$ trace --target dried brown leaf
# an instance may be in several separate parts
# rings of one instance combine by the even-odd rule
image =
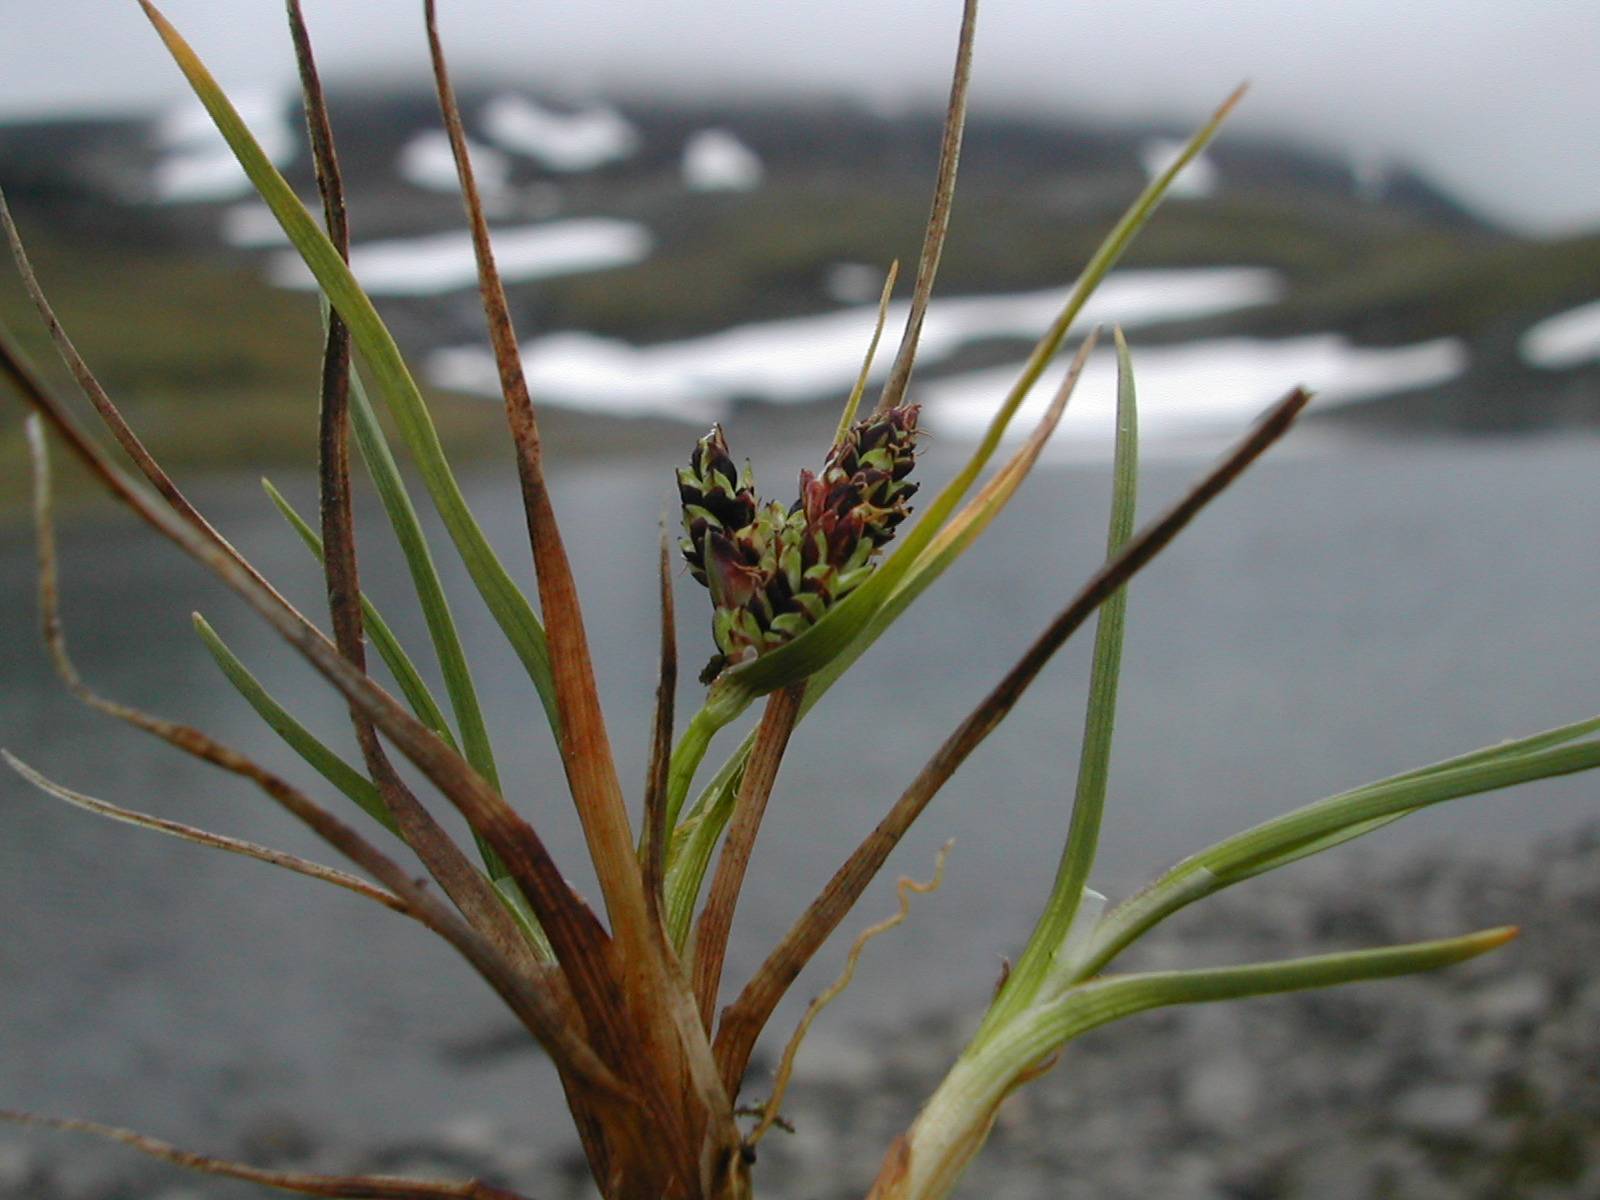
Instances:
[[[183,1150],[158,1139],[126,1129],[83,1120],[60,1118],[12,1110],[0,1110],[0,1120],[18,1124],[87,1134],[114,1141],[165,1162],[202,1173],[254,1183],[285,1192],[350,1200],[528,1200],[523,1195],[476,1180],[460,1182],[438,1182],[372,1175],[342,1176],[276,1171]]]

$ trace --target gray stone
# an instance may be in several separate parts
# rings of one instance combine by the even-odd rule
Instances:
[[[1533,1024],[1547,1016],[1552,1002],[1552,988],[1544,978],[1531,972],[1509,976],[1479,988],[1473,996],[1472,1005],[1474,1013],[1485,1021],[1502,1026]]]
[[[868,1087],[877,1077],[879,1065],[872,1051],[858,1039],[846,1039],[832,1033],[813,1031],[807,1035],[798,1052],[795,1062],[795,1078],[809,1082],[837,1084],[854,1088]]]
[[[35,1151],[25,1142],[20,1140],[7,1140],[0,1143],[0,1189],[19,1190],[30,1179],[37,1167]]]
[[[1181,1096],[1181,1108],[1184,1115],[1192,1124],[1209,1131],[1238,1131],[1250,1121],[1259,1107],[1261,1083],[1258,1073],[1252,1064],[1241,1057],[1231,1055],[1213,1057],[1185,1070]]]
[[[1428,1084],[1416,1087],[1403,1094],[1394,1104],[1392,1114],[1398,1124],[1414,1132],[1432,1136],[1467,1137],[1487,1118],[1489,1111],[1487,1098],[1480,1088],[1464,1084]]]
[[[456,1118],[448,1122],[438,1130],[438,1139],[441,1145],[456,1153],[486,1157],[495,1154],[506,1139],[497,1120],[487,1114],[471,1113]]]

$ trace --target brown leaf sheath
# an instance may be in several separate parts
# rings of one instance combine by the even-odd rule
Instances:
[[[539,435],[506,298],[496,264],[437,27],[434,1],[426,0],[425,19],[442,114],[455,157],[478,264],[480,289],[513,439],[561,719],[562,758],[614,932],[624,945],[642,947],[649,944],[640,867],[602,715],[576,589],[543,475]]]
[[[737,1131],[725,1100],[720,1110],[685,1105],[687,1087],[707,1092],[692,1080],[716,1078],[704,1031],[683,1019],[683,1007],[672,994],[683,985],[668,959],[666,943],[646,901],[643,877],[603,717],[576,588],[543,474],[539,434],[506,297],[497,267],[438,30],[434,0],[425,0],[424,15],[441,111],[457,167],[478,266],[479,286],[512,436],[548,642],[560,724],[560,753],[611,924],[613,942],[583,962],[560,955],[600,1056],[640,1087],[657,1125],[647,1145],[628,1124],[608,1131],[616,1136],[608,1168],[624,1188],[691,1187],[703,1174],[708,1152],[719,1161],[736,1150]]]

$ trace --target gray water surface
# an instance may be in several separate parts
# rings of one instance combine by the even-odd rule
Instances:
[[[1333,445],[1305,439],[1257,466],[1136,582],[1132,593],[1117,748],[1098,886],[1117,897],[1184,852],[1341,787],[1599,711],[1600,440],[1568,434],[1539,440]],[[549,1072],[535,1053],[480,1058],[470,1048],[511,1023],[467,968],[410,922],[336,890],[66,809],[6,774],[0,791],[0,1105],[77,1114],[220,1150],[279,1114],[325,1129],[331,1140],[396,1141],[462,1115],[527,1113],[532,1145],[571,1144]],[[990,534],[796,733],[739,909],[727,979],[735,988],[931,751],[1063,603],[1102,553],[1108,472],[1103,464],[1044,465]],[[943,892],[921,900],[907,926],[873,944],[854,987],[821,1024],[892,1026],[902,1013],[978,1004],[1048,888],[1066,819],[1085,686],[1086,636],[1044,674],[1009,721],[963,769],[891,862],[891,871],[925,876],[942,841],[957,839]],[[326,795],[220,679],[187,624],[200,607],[271,686],[343,748],[339,703],[197,569],[121,515],[96,505],[63,521],[67,620],[80,666],[103,692],[203,726]],[[33,635],[31,539],[18,528],[0,534],[0,743],[70,787],[330,861],[330,855],[252,790],[81,710],[56,685]],[[553,478],[625,781],[638,793],[654,682],[654,538],[676,447],[655,460],[589,464]],[[534,697],[489,619],[463,590],[459,613],[493,722],[507,790],[581,884],[581,845]],[[1600,784],[1581,777],[1450,805],[1339,853],[1390,853],[1449,840],[1474,853],[1509,849],[1600,815]],[[197,488],[223,529],[308,608],[319,612],[311,565],[245,479]],[[510,475],[482,473],[467,487],[492,536],[522,575],[521,517]],[[368,520],[365,583],[422,657],[401,571]],[[704,595],[680,576],[681,721],[698,696],[691,677],[709,650]],[[1205,462],[1177,457],[1146,466],[1145,513],[1172,498]],[[855,930],[894,908],[886,880],[847,922]],[[802,1002],[838,969],[840,946],[795,991]],[[931,481],[949,477],[954,450],[932,448],[920,469]],[[307,478],[284,480],[311,512]],[[761,464],[762,480],[789,479],[790,467]]]

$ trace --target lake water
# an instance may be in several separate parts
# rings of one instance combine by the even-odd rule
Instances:
[[[1333,789],[1599,711],[1600,439],[1576,434],[1522,441],[1350,443],[1304,433],[1255,468],[1133,586],[1117,750],[1098,886],[1117,897],[1180,854]],[[285,1112],[338,1138],[393,1141],[463,1114],[527,1112],[534,1144],[571,1144],[548,1072],[535,1054],[474,1057],[472,1044],[512,1025],[467,969],[414,925],[338,891],[91,817],[42,798],[8,774],[0,788],[0,1103],[130,1124],[185,1142],[227,1149],[242,1130]],[[1081,460],[1044,465],[994,529],[798,732],[771,807],[737,922],[728,978],[736,985],[937,744],[1092,569],[1103,538],[1107,467]],[[935,803],[890,866],[923,877],[941,841],[957,838],[944,891],[920,901],[909,924],[873,945],[854,987],[818,1027],[892,1023],[897,1013],[979,1002],[1048,886],[1065,821],[1085,684],[1086,645],[1072,645]],[[164,545],[98,504],[62,522],[68,627],[83,671],[104,692],[191,721],[306,781],[218,676],[188,626],[199,607],[274,688],[333,737],[340,707],[309,673],[282,659],[252,618]],[[76,708],[55,684],[32,634],[31,541],[16,527],[0,533],[0,743],[68,786],[325,859],[328,855],[253,791]],[[581,583],[623,777],[638,791],[653,683],[653,543],[671,466],[687,445],[642,458],[557,471],[553,486]],[[580,881],[577,833],[533,696],[484,613],[464,598],[458,608],[491,712],[508,790]],[[1389,853],[1450,840],[1479,853],[1518,846],[1600,815],[1596,781],[1579,777],[1427,813],[1341,853]],[[313,610],[314,574],[249,481],[196,488],[227,534]],[[481,473],[467,487],[493,538],[519,563],[520,516],[510,476]],[[420,645],[397,563],[375,549],[364,579],[400,629]],[[1174,454],[1146,466],[1144,511],[1153,512],[1204,467],[1205,458]],[[691,669],[709,650],[703,596],[679,579],[681,648]],[[868,896],[846,927],[856,929],[893,909],[886,883]],[[789,479],[799,457],[782,449],[757,464],[762,480]],[[956,447],[934,445],[920,470],[930,479],[948,478]],[[802,1001],[838,969],[837,946],[796,990]],[[282,480],[310,511],[308,478]],[[680,706],[695,700],[689,668]]]

